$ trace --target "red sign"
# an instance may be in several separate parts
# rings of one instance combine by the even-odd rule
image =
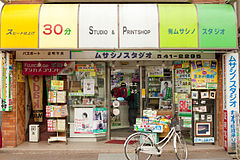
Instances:
[[[224,131],[223,129],[224,143],[224,148],[227,152],[228,148],[228,132],[227,117],[227,110],[224,110],[224,112],[223,117],[224,115],[223,120],[223,125]]]
[[[35,61],[30,61],[26,62],[23,62],[23,75],[56,75],[64,69],[70,62],[53,62],[43,61],[39,62]]]

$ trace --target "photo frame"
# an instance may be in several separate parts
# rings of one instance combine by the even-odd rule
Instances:
[[[206,104],[206,100],[201,100],[201,102],[200,103],[204,105]]]
[[[209,98],[209,92],[201,92],[201,99],[205,99]]]
[[[207,106],[200,106],[199,108],[199,112],[207,112]]]
[[[199,107],[198,106],[194,106],[193,109],[193,111],[198,112],[199,111]]]
[[[194,100],[192,101],[193,105],[198,105],[198,100]]]
[[[198,99],[198,91],[192,91],[192,99]]]
[[[211,122],[196,122],[195,125],[195,134],[197,137],[200,136],[211,136]]]
[[[216,91],[210,91],[209,96],[210,99],[215,99],[216,97]]]

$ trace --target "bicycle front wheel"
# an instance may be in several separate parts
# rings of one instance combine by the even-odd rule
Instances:
[[[181,134],[175,133],[174,140],[174,147],[176,155],[178,160],[187,160],[188,152],[186,142],[184,139],[184,138]]]
[[[142,152],[144,148],[145,147],[150,146],[148,147],[153,147],[153,142],[150,137],[146,134],[142,133],[136,133],[132,135],[125,141],[124,147],[124,151],[125,157],[129,160],[148,160],[150,159],[152,155],[151,154],[147,154]]]

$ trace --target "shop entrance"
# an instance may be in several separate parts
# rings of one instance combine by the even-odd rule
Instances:
[[[133,132],[133,128],[136,123],[136,118],[138,118],[140,114],[140,80],[139,67],[135,66],[136,67],[131,67],[127,66],[119,67],[112,66],[111,71],[111,126],[111,136],[114,137],[126,137],[131,133]]]

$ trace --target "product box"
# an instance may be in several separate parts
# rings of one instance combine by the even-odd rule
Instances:
[[[153,132],[158,133],[162,133],[163,131],[163,125],[134,125],[134,130],[136,131],[140,131],[144,132],[146,128],[151,128]]]

